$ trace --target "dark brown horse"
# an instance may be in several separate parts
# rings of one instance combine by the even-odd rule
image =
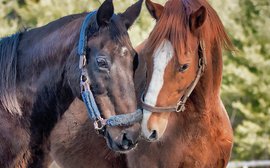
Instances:
[[[134,60],[136,53],[132,47],[128,35],[127,30],[133,23],[140,13],[142,1],[139,1],[121,14],[114,14],[112,0],[106,0],[97,11],[93,12],[89,15],[87,13],[68,16],[55,21],[45,26],[16,34],[12,36],[1,39],[0,44],[0,161],[0,168],[11,167],[47,167],[48,155],[50,148],[49,136],[55,125],[76,97],[81,98],[80,77],[82,82],[86,82],[85,76],[81,76],[81,68],[88,74],[91,82],[90,88],[94,94],[94,98],[102,115],[105,119],[118,114],[127,114],[136,111],[137,108],[133,77]],[[128,126],[108,127],[103,132],[111,149],[118,151],[127,151],[135,147],[140,129],[138,123]],[[85,54],[84,67],[79,67],[79,57],[77,53],[80,32],[81,26],[86,16],[90,16],[90,20],[91,24],[85,37]],[[85,92],[85,88],[81,91]],[[94,128],[89,127],[89,130]]]
[[[140,141],[137,148],[124,156],[117,156],[98,146],[92,145],[95,141],[85,129],[86,124],[83,116],[78,116],[73,110],[81,106],[75,103],[73,108],[65,114],[76,118],[67,117],[55,135],[60,135],[60,130],[64,130],[62,141],[54,144],[53,156],[64,167],[74,167],[78,162],[80,167],[138,167],[143,168],[147,167],[156,168],[225,168],[229,160],[233,142],[232,129],[225,109],[220,98],[220,91],[222,76],[222,47],[229,49],[233,48],[231,43],[218,16],[212,7],[204,0],[169,0],[165,6],[147,0],[146,5],[152,16],[157,20],[157,24],[147,40],[138,48],[139,58],[139,66],[135,76],[135,83],[138,100],[143,95],[144,118],[142,124],[142,135],[150,142]],[[74,120],[74,127],[67,129],[61,129],[70,122]],[[100,151],[96,155],[95,151]]]

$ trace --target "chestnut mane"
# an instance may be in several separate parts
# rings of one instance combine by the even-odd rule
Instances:
[[[216,12],[209,4],[206,0],[169,0],[165,5],[163,13],[149,37],[147,45],[145,48],[150,49],[150,51],[154,51],[155,47],[159,46],[164,39],[167,39],[172,42],[173,47],[174,46],[176,54],[179,55],[181,51],[184,51],[188,46],[189,37],[188,36],[190,32],[190,27],[189,18],[192,12],[196,11],[198,9],[202,6],[206,7],[207,13],[207,18],[206,22],[198,33],[200,33],[197,35],[207,43],[213,41],[213,40],[221,44],[225,48],[231,50],[234,48],[228,36],[225,31],[224,27]]]

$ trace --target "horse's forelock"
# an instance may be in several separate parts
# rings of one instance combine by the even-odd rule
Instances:
[[[233,46],[228,36],[225,31],[224,27],[216,12],[209,4],[206,0],[169,0],[165,5],[163,13],[157,23],[150,36],[145,48],[148,50],[153,52],[165,39],[171,41],[176,53],[176,55],[180,55],[181,51],[183,52],[188,47],[189,35],[190,31],[189,24],[189,17],[191,13],[196,11],[202,6],[206,7],[207,13],[207,24],[212,26],[203,26],[200,30],[199,34],[199,38],[206,40],[206,43],[210,43],[214,40],[220,42],[221,45],[228,49],[233,49]]]
[[[129,37],[127,30],[124,25],[124,22],[122,21],[120,16],[119,15],[115,15],[111,21],[111,23],[109,27],[109,29],[111,36],[112,40],[113,40],[118,43],[119,43],[124,46],[128,46],[128,47],[132,48],[132,46],[130,42]]]

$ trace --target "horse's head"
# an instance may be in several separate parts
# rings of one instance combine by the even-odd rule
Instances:
[[[90,88],[94,96],[95,101],[103,119],[107,119],[116,115],[132,113],[136,111],[137,107],[133,78],[134,70],[136,68],[137,60],[136,53],[132,46],[127,32],[130,27],[138,16],[140,12],[142,4],[142,0],[139,1],[127,9],[124,13],[118,14],[114,14],[114,9],[112,0],[106,0],[96,12],[95,15],[95,20],[92,24],[97,28],[89,31],[88,38],[86,46],[86,67],[90,82]],[[129,126],[124,126],[106,127],[102,133],[106,139],[109,147],[114,150],[122,152],[130,150],[136,145],[140,132],[140,123],[136,123]],[[72,77],[76,82],[73,84],[77,87],[75,89],[76,95],[80,93],[77,77]]]
[[[206,19],[207,14],[205,6],[196,6],[196,10],[191,10],[191,8],[187,8],[184,3],[178,0],[171,0],[166,3],[165,7],[159,4],[154,3],[149,0],[145,1],[150,14],[158,21],[146,44],[145,48],[142,52],[143,57],[146,58],[147,66],[147,84],[143,100],[143,109],[142,133],[145,138],[151,141],[159,139],[164,133],[167,127],[170,114],[175,111],[182,112],[184,107],[181,103],[185,97],[188,97],[191,89],[195,87],[194,84],[198,75],[202,70],[200,66],[202,51],[200,44],[200,31]]]

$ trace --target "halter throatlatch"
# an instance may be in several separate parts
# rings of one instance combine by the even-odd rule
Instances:
[[[126,114],[116,115],[111,117],[107,119],[105,119],[101,117],[101,113],[97,105],[93,94],[90,87],[91,83],[89,75],[87,69],[86,49],[87,37],[93,35],[97,30],[98,32],[98,28],[97,24],[92,17],[96,17],[96,11],[89,13],[86,17],[82,25],[81,29],[79,42],[78,49],[78,55],[80,56],[79,67],[81,71],[80,85],[81,87],[81,95],[84,102],[86,106],[89,116],[94,122],[94,128],[98,131],[99,131],[103,130],[105,126],[111,126],[109,127],[119,126],[128,126],[136,123],[141,121],[142,119],[142,112],[140,109],[135,112]]]
[[[176,106],[158,107],[147,104],[144,100],[144,92],[141,97],[141,101],[143,109],[153,112],[183,112],[185,109],[185,104],[191,94],[195,88],[199,81],[205,69],[206,63],[206,59],[205,54],[206,56],[205,49],[205,45],[204,41],[200,41],[199,47],[200,47],[202,54],[199,54],[199,58],[197,75],[196,76],[194,80],[191,84],[187,89],[184,94],[178,101],[176,105]]]

